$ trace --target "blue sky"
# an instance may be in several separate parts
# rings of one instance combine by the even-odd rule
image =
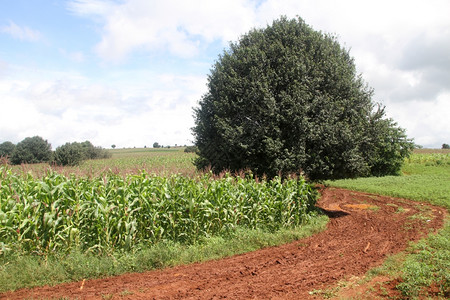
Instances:
[[[214,62],[230,41],[234,41],[253,27],[263,27],[283,15],[290,17],[300,16],[315,29],[337,34],[342,45],[350,49],[358,70],[369,85],[375,89],[374,100],[386,105],[388,116],[397,121],[419,145],[438,148],[444,143],[450,143],[450,123],[448,117],[450,108],[450,2],[445,0],[416,1],[298,0],[268,0],[262,1],[226,0],[207,1],[197,0],[167,0],[163,1],[141,0],[105,1],[101,0],[0,0],[0,142],[11,141],[16,144],[26,137],[38,135],[48,140],[54,148],[67,142],[90,140],[95,145],[110,147],[113,143],[119,147],[150,146],[155,142],[165,145],[178,145],[191,144],[193,139],[190,129],[194,124],[192,110],[206,91],[207,76]]]

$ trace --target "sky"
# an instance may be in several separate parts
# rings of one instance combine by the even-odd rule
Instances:
[[[429,148],[440,148],[443,143],[450,143],[450,0],[379,0],[375,1],[347,0],[130,0],[0,0],[0,142],[10,141],[16,144],[27,137],[39,135],[52,144],[53,149],[68,142],[91,141],[94,145],[109,148],[113,145],[119,147],[151,147],[155,141],[162,145],[191,145],[195,141],[190,130],[194,125],[193,110],[207,91],[207,77],[214,63],[229,45],[251,29],[265,27],[281,16],[292,18],[299,17],[316,30],[336,35],[342,46],[351,51],[358,72],[375,92],[373,100],[386,106],[387,116],[394,119],[418,145]]]

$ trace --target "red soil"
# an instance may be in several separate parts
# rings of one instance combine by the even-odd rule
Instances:
[[[11,299],[31,298],[36,299],[60,298],[97,299],[218,299],[222,298],[239,299],[304,299],[317,297],[311,292],[325,289],[335,284],[340,280],[347,280],[355,276],[362,276],[367,270],[381,264],[386,256],[404,250],[410,241],[415,241],[442,226],[446,211],[442,208],[421,204],[407,200],[374,195],[331,188],[323,189],[318,205],[331,219],[325,231],[308,238],[278,247],[273,247],[220,260],[142,273],[128,274],[115,277],[64,284],[52,287],[41,287],[0,294],[0,298]],[[423,218],[409,218],[419,213]]]

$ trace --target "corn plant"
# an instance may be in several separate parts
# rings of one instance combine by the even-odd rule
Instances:
[[[227,232],[241,226],[271,230],[300,225],[314,206],[316,195],[311,186],[307,184],[303,178],[274,179],[269,181],[258,181],[250,177],[234,177],[227,174],[221,178],[215,178],[210,174],[203,174],[193,178],[180,175],[160,176],[143,171],[139,174],[123,176],[110,172],[94,178],[63,175],[49,170],[44,177],[37,179],[30,175],[16,175],[8,166],[0,166],[0,252],[5,253],[13,249],[42,254],[52,251],[69,250],[75,248],[91,251],[131,250],[143,243],[156,243],[162,240],[171,240],[184,243],[192,243],[202,238]]]

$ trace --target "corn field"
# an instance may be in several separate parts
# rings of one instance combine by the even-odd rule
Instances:
[[[437,165],[441,165],[443,166],[450,165],[450,151],[446,151],[449,153],[414,153],[406,160],[408,163],[423,164],[426,166]]]
[[[112,158],[106,159],[85,160],[78,166],[60,166],[44,164],[24,164],[11,167],[13,172],[19,174],[31,172],[34,177],[44,177],[49,170],[68,176],[72,174],[79,176],[98,177],[104,173],[110,171],[116,174],[126,175],[129,174],[139,174],[143,169],[150,173],[165,176],[171,174],[181,174],[187,176],[193,176],[197,175],[197,171],[192,162],[196,155],[193,153],[185,153],[180,150],[162,150],[158,151],[143,149],[130,149],[129,151],[123,150],[118,150],[112,151]]]
[[[263,228],[269,230],[299,225],[307,218],[316,201],[316,192],[301,177],[283,180],[276,178],[270,181],[259,181],[248,176],[244,178],[226,175],[221,178],[215,178],[210,174],[199,175],[193,178],[180,175],[160,176],[143,171],[139,174],[119,175],[112,172],[94,178],[88,177],[67,176],[51,171],[41,178],[36,178],[29,174],[16,174],[6,165],[0,167],[0,255],[16,249],[28,253],[46,254],[52,251],[68,251],[75,248],[87,251],[102,252],[116,250],[131,250],[142,243],[151,244],[163,240],[171,240],[184,243],[193,243],[205,237],[225,233],[239,226],[245,226],[249,228]]]

